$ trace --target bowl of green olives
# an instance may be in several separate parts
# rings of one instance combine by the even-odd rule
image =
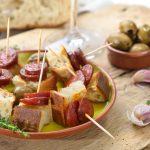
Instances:
[[[111,43],[112,44],[107,47],[108,49],[108,58],[111,64],[117,67],[124,69],[140,69],[150,67],[150,25],[145,24],[138,28],[136,24],[132,21],[128,20],[123,20],[125,21],[120,22],[119,28],[120,32],[114,33],[110,35],[107,39],[107,43]]]

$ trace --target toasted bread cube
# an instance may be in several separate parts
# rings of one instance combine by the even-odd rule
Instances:
[[[13,105],[15,101],[15,96],[11,93],[9,93],[9,92],[5,90],[0,88],[0,117],[2,118],[6,118],[6,119],[10,118],[10,117],[12,113]]]
[[[60,78],[65,79],[69,79],[72,75],[68,69],[66,68],[68,68],[73,71],[73,69],[70,61],[68,57],[68,55],[65,48],[61,46],[60,50],[58,54],[56,54],[51,50],[48,51],[46,55],[47,57],[48,63],[52,71],[54,71]],[[65,62],[65,66],[64,64]]]
[[[48,91],[52,89],[56,89],[56,81],[57,83],[56,77],[55,75],[51,73],[52,74],[49,74],[47,78],[44,80],[42,80],[40,87],[40,91]],[[34,87],[36,89],[38,85],[38,82],[26,81],[21,78],[20,75],[15,75],[12,80],[13,84],[17,87],[21,87],[19,88],[26,86],[31,86],[32,88]]]
[[[51,104],[44,106],[33,106],[21,104],[20,105],[15,107],[14,110],[13,117],[13,121],[16,125],[22,129],[26,130],[24,131],[40,132],[42,129],[44,125],[49,124],[52,120],[52,115]]]
[[[69,103],[75,100],[77,100],[81,99],[85,96],[86,92],[86,88],[82,81],[78,81],[71,83],[68,87],[61,89],[61,91],[60,92],[52,91],[51,92],[52,109],[53,119],[55,122],[64,126],[65,126],[65,112],[67,107]]]
[[[108,100],[109,99],[110,87],[109,82],[105,75],[101,72],[98,72],[94,73],[90,82],[88,85],[87,89],[87,93],[86,97],[90,100],[94,102],[104,102]]]
[[[66,103],[70,103],[71,101],[76,100],[83,98],[86,94],[87,90],[86,92],[86,88],[83,82],[79,80],[77,81],[76,81],[70,84],[69,86],[62,89],[61,90],[59,93],[61,94],[59,95],[61,95],[65,98],[66,102]]]

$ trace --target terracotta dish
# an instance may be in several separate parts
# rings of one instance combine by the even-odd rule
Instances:
[[[150,67],[150,50],[142,52],[131,52],[133,53],[125,52],[121,51],[114,48],[110,46],[107,47],[108,51],[108,58],[111,64],[117,67],[124,69],[140,69]]]
[[[75,134],[84,130],[92,126],[93,124],[93,123],[89,121],[85,123],[77,126],[68,128],[66,127],[62,127],[54,122],[53,123],[46,126],[42,129],[42,132],[28,132],[29,136],[27,139],[46,139],[55,138],[59,138]],[[115,85],[112,78],[109,76],[107,72],[106,72],[101,68],[97,66],[90,62],[96,70],[100,70],[105,76],[109,82],[110,88],[109,99],[107,102],[103,103],[98,103],[94,104],[94,116],[93,118],[98,121],[108,113],[112,107],[115,101],[116,97],[116,90]],[[28,57],[29,59],[30,54],[37,52],[37,50],[26,50],[22,51],[18,51],[18,59],[22,61],[22,65],[24,65],[27,61]],[[0,134],[6,135],[11,137],[20,138],[26,138],[21,135],[17,133],[6,129],[0,128]],[[23,59],[24,57],[24,61]]]

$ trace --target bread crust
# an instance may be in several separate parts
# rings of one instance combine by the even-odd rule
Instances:
[[[57,123],[62,125],[65,126],[65,118],[64,114],[67,104],[64,102],[66,102],[64,98],[65,97],[60,96],[56,91],[51,91],[50,97],[51,99],[52,108],[53,120]]]
[[[0,89],[0,95],[1,93],[0,102],[0,117],[8,119],[8,117],[9,119],[12,113],[13,105],[15,101],[15,97],[13,93],[8,92],[8,91],[1,88]]]
[[[56,1],[51,0],[49,1],[35,0],[29,1],[31,0],[23,0],[21,5],[19,2],[15,2],[15,0],[12,0],[10,1],[3,2],[3,4],[0,8],[0,12],[1,12],[0,16],[4,16],[0,19],[2,19],[2,21],[0,21],[0,31],[5,31],[7,26],[7,17],[4,17],[9,15],[10,17],[10,23],[11,21],[10,28],[13,29],[21,30],[23,29],[42,28],[57,27],[62,25],[68,21],[69,19],[70,4],[70,0],[54,0]],[[24,19],[28,20],[25,23]],[[21,23],[21,18],[22,20],[23,23]],[[37,7],[39,11],[36,10]],[[25,18],[28,18],[26,17],[29,16],[28,19]],[[4,12],[7,11],[8,9],[8,12]],[[31,16],[32,14],[33,18]],[[43,18],[44,16],[44,20]]]
[[[109,99],[110,87],[109,82],[108,82],[106,77],[104,76],[102,72],[97,72],[95,73],[94,73],[92,77],[90,82],[87,87],[87,93],[86,98],[87,98],[92,101],[97,102],[104,102],[108,100]]]
[[[25,130],[26,131],[37,132],[39,130],[39,126],[41,117],[41,111],[37,109],[34,109],[34,106],[33,108],[29,108],[25,106],[16,106],[14,109],[13,120],[14,124],[15,124],[20,128]]]
[[[65,48],[61,46],[60,49],[59,53],[57,54],[56,54],[51,50],[48,51],[46,55],[48,62],[49,65],[52,71],[56,74],[62,79],[64,80],[69,79],[72,75],[68,69],[67,69],[68,67],[71,71],[72,69],[72,73],[74,71],[72,67],[71,63],[68,57],[68,55]]]

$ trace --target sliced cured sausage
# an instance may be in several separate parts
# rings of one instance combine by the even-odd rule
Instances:
[[[81,70],[77,70],[79,71],[76,71],[76,75],[71,77],[66,83],[67,86],[71,84],[73,82],[80,80],[84,83],[85,83],[85,78],[83,72]]]
[[[20,103],[21,102],[28,105],[48,105],[49,98],[47,97],[34,97],[32,98],[26,98],[20,99]]]
[[[25,68],[25,72],[28,74],[33,75],[39,75],[41,71],[42,65],[42,63],[37,64],[36,62],[32,62],[28,64],[26,64],[24,68]],[[44,63],[43,72],[47,71],[48,66],[47,63]]]
[[[12,76],[12,75],[10,71],[6,69],[0,69],[0,86],[6,85],[9,84],[10,80],[11,82]]]
[[[79,102],[78,101],[74,101],[70,103],[66,111],[66,125],[70,127],[77,126],[79,124],[77,111],[78,111]]]
[[[80,69],[80,65],[77,58],[76,57],[75,53],[73,52],[71,52],[68,54],[72,65],[75,71]]]
[[[87,114],[91,117],[93,117],[94,113],[94,110],[92,102],[91,103],[88,99],[84,98],[83,99],[79,101],[78,113],[77,111],[78,115],[78,118],[80,123],[84,123],[90,120],[87,119],[89,118],[86,118],[85,114]]]
[[[18,60],[17,52],[13,49],[9,49],[8,51],[8,55],[6,55],[6,51],[4,51],[0,52],[0,68],[5,68],[6,69],[16,64],[17,64]]]
[[[50,92],[48,91],[41,91],[43,92],[33,93],[26,93],[24,94],[24,98],[28,98],[37,97],[50,97]]]
[[[41,75],[33,75],[27,74],[24,68],[23,67],[20,71],[20,74],[23,79],[30,81],[36,81],[34,82],[39,81],[39,76]],[[43,72],[42,80],[44,80],[45,79],[47,75],[46,76],[46,72]]]
[[[74,51],[74,52],[77,59],[79,63],[79,64],[83,66],[83,65],[87,64],[87,62],[84,56],[84,54],[80,48],[79,48]]]
[[[84,76],[85,76],[85,85],[89,85],[88,84],[90,81],[92,77],[93,73],[93,69],[92,65],[88,64],[87,64],[83,66],[81,70],[82,71]]]

